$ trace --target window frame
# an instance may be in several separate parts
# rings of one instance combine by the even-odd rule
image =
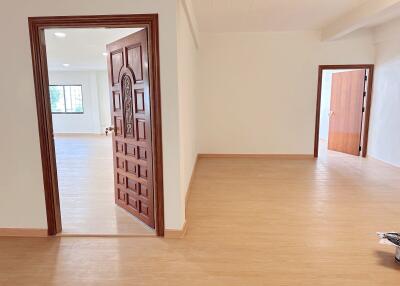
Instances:
[[[51,109],[51,114],[84,114],[85,108],[84,110],[84,105],[83,86],[82,84],[50,84],[49,87],[49,94],[51,97],[50,91],[50,87],[61,87],[63,88],[64,106],[64,112],[53,112]],[[82,112],[67,112],[66,109],[66,98],[65,87],[80,87],[81,91],[82,103]],[[51,107],[51,98],[50,100],[50,109]]]

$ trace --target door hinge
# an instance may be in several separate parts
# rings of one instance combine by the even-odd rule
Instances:
[[[359,151],[362,151],[362,147],[360,145],[359,147]]]
[[[365,76],[365,81],[369,80],[368,79],[368,76]]]
[[[362,110],[362,112],[365,112],[365,107],[363,107]]]
[[[366,98],[367,93],[365,90],[363,93],[364,98],[365,96]]]

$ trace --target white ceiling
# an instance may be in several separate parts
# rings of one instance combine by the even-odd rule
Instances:
[[[106,58],[103,54],[106,50],[106,45],[135,32],[142,29],[132,28],[108,29],[101,28],[81,29],[49,29],[45,31],[46,39],[46,45],[48,64],[49,70],[57,71],[70,70],[76,71],[83,70],[107,70],[107,65]],[[66,34],[66,38],[58,38],[53,34],[56,32],[61,32]],[[63,64],[69,64],[69,67],[64,67]]]
[[[321,29],[337,18],[368,1],[366,0],[192,0],[200,31],[207,32],[229,32],[274,31],[309,30],[317,30]]]

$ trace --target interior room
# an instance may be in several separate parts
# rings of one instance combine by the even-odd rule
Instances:
[[[400,197],[400,38],[400,0],[269,0],[251,1],[229,0],[99,0],[90,2],[42,0],[31,2],[16,0],[4,4],[0,12],[0,31],[7,44],[1,48],[0,61],[4,67],[0,81],[0,119],[7,128],[0,143],[0,285],[289,285],[398,285],[400,269],[399,201]]]

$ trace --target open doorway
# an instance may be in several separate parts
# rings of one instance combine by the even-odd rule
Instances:
[[[320,153],[336,152],[349,155],[366,157],[367,153],[369,123],[372,93],[373,73],[374,65],[342,65],[340,66],[319,66],[319,72],[315,137],[314,156],[318,157]]]
[[[80,235],[162,236],[164,232],[162,181],[160,111],[159,101],[158,42],[157,15],[129,15],[125,16],[101,16],[30,18],[30,27],[41,145],[49,234]]]

